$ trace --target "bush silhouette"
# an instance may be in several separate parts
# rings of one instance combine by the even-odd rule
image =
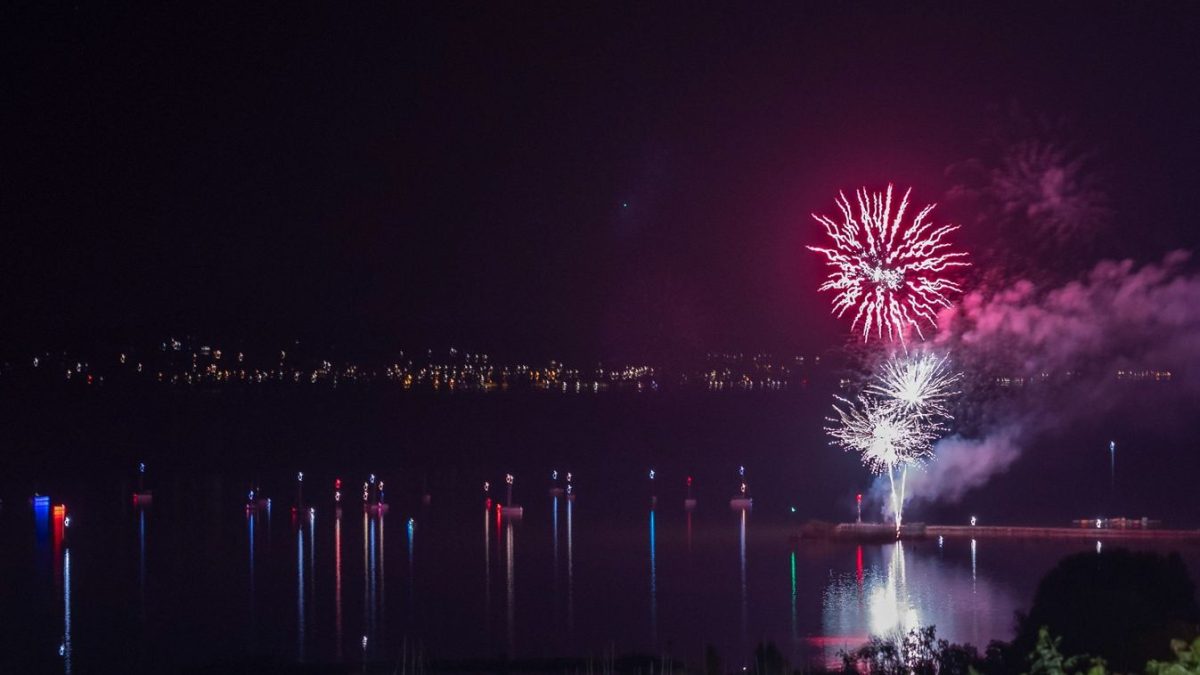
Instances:
[[[1118,549],[1103,554],[1083,553],[1066,557],[1040,581],[1031,610],[1027,616],[1018,616],[1017,636],[1012,645],[1016,654],[1028,654],[1034,650],[1040,628],[1047,627],[1051,634],[1061,636],[1061,650],[1068,654],[1088,654],[1104,658],[1113,670],[1139,673],[1150,659],[1167,659],[1173,656],[1170,647],[1172,638],[1194,637],[1200,616],[1193,583],[1179,554],[1164,555]]]

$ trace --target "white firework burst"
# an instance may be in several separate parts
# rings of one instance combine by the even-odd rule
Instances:
[[[939,423],[903,411],[897,406],[871,396],[858,396],[856,403],[837,396],[842,405],[833,405],[837,417],[828,420],[835,424],[826,430],[844,450],[858,452],[864,465],[879,475],[898,465],[919,462],[932,455],[931,446],[941,428]]]
[[[959,393],[954,387],[960,380],[963,374],[950,371],[947,356],[939,357],[931,353],[914,353],[889,359],[881,366],[880,371],[866,387],[866,393],[890,403],[902,413],[915,415],[925,418],[951,419],[947,406],[951,398]]]
[[[868,193],[865,188],[857,191],[858,217],[843,192],[839,194],[838,205],[843,217],[841,223],[813,213],[835,245],[831,248],[807,247],[825,256],[828,265],[834,268],[818,290],[835,290],[833,312],[840,317],[855,307],[852,331],[861,323],[864,341],[869,338],[873,329],[877,337],[903,341],[907,330],[914,329],[923,340],[922,323],[936,327],[936,311],[950,306],[950,295],[961,293],[961,287],[947,276],[954,268],[969,266],[964,252],[951,252],[945,238],[959,227],[951,225],[936,226],[925,220],[936,205],[927,205],[907,224],[902,224],[911,190],[906,191],[893,218],[892,211],[893,186],[889,185],[885,193]]]
[[[826,430],[844,450],[858,452],[864,465],[877,474],[887,474],[889,481],[896,531],[900,532],[907,474],[909,465],[921,463],[932,455],[932,444],[944,429],[938,420],[906,412],[894,403],[864,395],[858,397],[857,403],[838,397],[844,406],[833,405],[837,418],[829,418],[835,424]],[[899,491],[897,491],[897,473],[899,473]]]

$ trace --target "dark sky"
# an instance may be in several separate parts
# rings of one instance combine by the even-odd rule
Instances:
[[[830,212],[838,189],[912,185],[918,202],[939,201],[948,187],[945,168],[972,156],[1009,105],[1071,120],[1071,134],[1104,156],[1116,223],[1087,253],[1157,259],[1168,249],[1195,247],[1200,123],[1198,11],[1193,3],[829,3],[696,10],[680,4],[415,6],[387,12],[345,7],[231,13],[227,7],[116,9],[107,4],[2,9],[4,65],[0,327],[4,349],[151,340],[182,333],[259,342],[299,336],[352,349],[433,345],[551,355],[658,355],[672,349],[807,350],[835,342],[846,326],[827,316],[828,300],[814,291],[823,267],[803,246],[821,235],[809,212]],[[970,246],[985,247],[1001,232],[963,232]]]

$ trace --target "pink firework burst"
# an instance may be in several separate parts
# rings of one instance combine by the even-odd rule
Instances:
[[[823,254],[833,270],[819,289],[836,291],[833,312],[839,317],[855,307],[852,331],[861,323],[864,342],[873,332],[881,339],[886,331],[888,339],[904,341],[908,329],[912,327],[923,340],[922,322],[935,327],[938,308],[950,307],[950,294],[961,293],[961,288],[947,276],[953,268],[969,266],[964,252],[954,252],[944,239],[959,227],[951,225],[936,226],[925,220],[935,205],[925,206],[908,225],[902,224],[911,190],[906,191],[893,217],[892,212],[893,186],[889,184],[885,193],[868,193],[865,188],[857,191],[858,218],[843,192],[839,194],[838,204],[843,216],[841,224],[813,213],[814,218],[823,225],[834,246],[830,248],[808,246],[810,250]]]

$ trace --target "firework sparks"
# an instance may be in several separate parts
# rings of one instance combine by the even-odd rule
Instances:
[[[885,193],[869,193],[864,189],[857,191],[858,218],[844,194],[839,195],[838,205],[843,217],[840,224],[824,216],[812,215],[823,226],[835,245],[831,248],[808,246],[810,250],[823,254],[834,269],[819,289],[836,291],[833,311],[839,318],[852,308],[856,308],[852,330],[862,323],[863,340],[868,339],[873,329],[877,337],[904,341],[906,331],[911,328],[923,339],[922,322],[936,327],[937,309],[950,306],[949,294],[961,293],[961,288],[945,275],[953,268],[967,266],[966,253],[950,251],[945,238],[959,227],[950,225],[936,226],[925,220],[935,205],[928,205],[907,225],[902,225],[911,190],[906,191],[893,218],[892,213],[893,186],[889,185]]]
[[[932,443],[942,429],[938,422],[905,412],[897,405],[868,396],[859,396],[857,405],[839,397],[845,407],[834,405],[838,419],[830,419],[836,424],[826,430],[846,451],[856,451],[865,465],[877,474],[888,474],[896,531],[900,532],[906,480],[909,465],[923,460],[932,454]],[[900,473],[898,491],[896,473]]]
[[[829,419],[834,425],[826,430],[844,450],[858,452],[865,466],[879,475],[899,465],[919,462],[931,455],[931,445],[942,428],[938,422],[907,413],[898,406],[871,396],[858,396],[856,403],[838,396],[842,405],[833,405],[837,417]]]
[[[939,357],[931,353],[892,357],[882,365],[880,372],[866,388],[867,394],[889,401],[903,413],[910,413],[926,418],[951,418],[947,408],[949,400],[958,393],[954,387],[963,374],[951,372],[948,366],[948,357]]]

